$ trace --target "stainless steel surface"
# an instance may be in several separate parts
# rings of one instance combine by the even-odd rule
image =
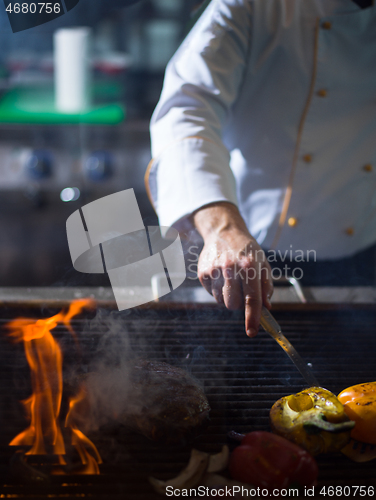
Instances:
[[[29,301],[42,302],[60,300],[70,301],[81,297],[91,297],[99,301],[115,301],[112,289],[107,286],[69,286],[37,287],[0,287],[0,302],[16,302]],[[344,304],[365,305],[371,306],[376,303],[376,289],[372,287],[312,287],[308,289],[316,299],[314,304],[318,306],[322,304],[329,305]],[[216,305],[215,299],[196,283],[196,286],[188,286],[189,280],[173,292],[163,297],[163,302],[182,304],[186,303],[197,304],[207,304]],[[277,287],[272,298],[273,306],[283,305],[302,306],[292,287]],[[129,289],[130,297],[134,294],[140,294],[147,293],[150,300],[154,299],[150,295],[150,287],[146,287],[147,291],[143,290],[143,286],[136,289]],[[161,294],[161,288],[158,293]]]
[[[0,285],[4,287],[38,287],[63,285],[80,286],[110,286],[108,276],[82,274],[73,269],[67,242],[66,229],[66,220],[76,210],[82,206],[102,197],[124,189],[133,188],[146,225],[154,225],[157,220],[155,213],[146,195],[143,178],[150,156],[148,124],[147,120],[129,120],[118,127],[98,127],[72,126],[52,127],[10,126],[0,125],[0,224],[2,228],[0,239]],[[27,163],[32,150],[44,151],[50,162],[37,165]],[[77,188],[80,192],[80,198],[62,202],[61,194],[64,188]],[[31,174],[34,165],[41,178],[34,178]],[[104,155],[95,162],[94,151],[100,152]],[[99,167],[87,169],[86,159],[91,156],[90,167]]]
[[[282,276],[282,277],[272,281],[274,281],[274,285],[280,286],[281,284],[286,285],[290,284],[292,286],[297,297],[300,301],[302,303],[306,303],[310,300],[307,300],[306,296],[306,292],[304,292],[298,280],[291,276],[289,277],[285,277]]]
[[[87,125],[55,126],[0,125],[0,183],[2,191],[22,191],[32,187],[46,191],[59,191],[67,187],[76,186],[82,191],[98,191],[101,196],[115,191],[131,187],[137,191],[144,190],[144,172],[150,160],[149,129],[148,120],[128,120],[116,126],[91,126]],[[48,159],[48,171],[38,168],[34,171],[30,166],[37,156]]]
[[[283,334],[280,326],[270,312],[264,307],[262,309],[261,324],[264,330],[271,335],[290,358],[307,383],[309,387],[316,386],[320,386],[320,385],[310,370],[306,362],[301,357],[293,346]]]

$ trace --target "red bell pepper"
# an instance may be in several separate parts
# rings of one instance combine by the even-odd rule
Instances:
[[[310,487],[315,484],[318,473],[318,467],[316,461],[309,453],[293,443],[280,436],[265,431],[256,431],[245,435],[240,444],[231,454],[229,468],[232,478],[241,481],[248,483],[255,487],[270,489],[278,489],[287,488],[292,485]]]

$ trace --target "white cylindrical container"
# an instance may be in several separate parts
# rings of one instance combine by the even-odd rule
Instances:
[[[90,28],[84,27],[77,27],[73,28],[65,28],[57,30],[54,35],[54,55],[55,77],[55,104],[58,111],[66,113],[78,113],[86,111],[89,107],[90,103],[90,63],[89,59],[90,45]]]

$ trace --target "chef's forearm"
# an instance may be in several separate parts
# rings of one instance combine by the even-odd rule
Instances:
[[[232,203],[228,202],[216,202],[201,208],[194,213],[192,217],[193,222],[196,228],[204,240],[204,241],[211,236],[220,236],[235,230],[249,234],[249,232],[243,219],[239,212],[238,208]]]

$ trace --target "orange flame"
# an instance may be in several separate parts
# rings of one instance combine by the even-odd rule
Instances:
[[[86,467],[79,472],[81,474],[99,474],[99,469],[98,464],[102,463],[102,461],[98,451],[94,444],[78,429],[72,417],[73,411],[76,405],[85,399],[85,393],[82,387],[77,396],[71,399],[69,405],[69,410],[66,417],[65,426],[71,428],[72,432],[72,442],[79,454],[82,462]],[[92,454],[87,451],[91,450]]]
[[[43,455],[49,453],[59,455],[59,464],[64,464],[65,445],[59,423],[59,418],[63,389],[62,366],[62,355],[60,347],[50,332],[60,323],[64,323],[73,334],[70,319],[84,308],[93,305],[93,301],[89,299],[83,299],[72,303],[67,312],[61,312],[51,318],[37,320],[24,318],[20,318],[8,323],[7,327],[11,330],[10,335],[18,342],[23,341],[26,357],[30,367],[33,393],[28,399],[23,402],[30,421],[30,426],[13,439],[10,443],[11,446],[32,446],[26,455]],[[76,448],[85,467],[78,473],[85,474],[99,474],[98,463],[102,462],[97,450],[92,442],[72,423],[68,422],[72,410],[76,403],[82,400],[84,393],[80,393],[76,398],[72,398],[69,405],[69,410],[66,421],[66,426],[70,426],[72,433],[72,443]],[[87,448],[91,450],[95,457],[88,452]]]

